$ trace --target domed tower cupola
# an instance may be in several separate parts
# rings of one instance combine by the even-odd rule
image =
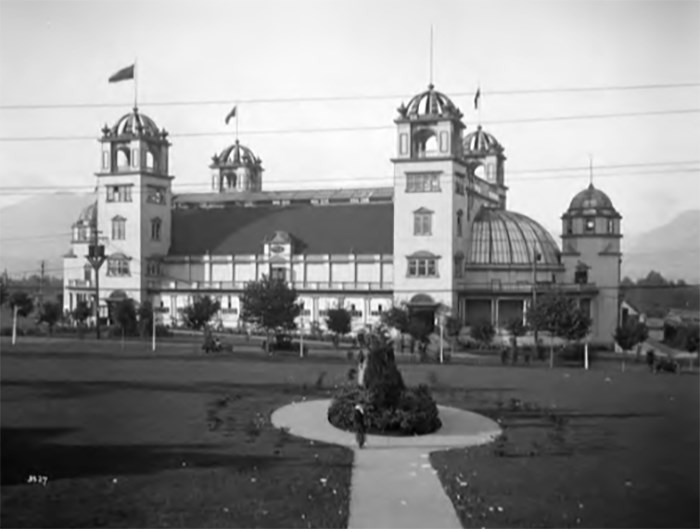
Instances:
[[[588,187],[575,195],[571,201],[568,209],[562,217],[563,223],[563,237],[567,238],[574,237],[608,237],[617,238],[621,237],[620,226],[621,217],[614,207],[610,198],[602,191],[594,187],[592,182]]]
[[[168,151],[170,144],[167,139],[169,133],[164,129],[160,129],[150,117],[139,112],[138,108],[134,107],[133,111],[123,116],[111,127],[105,125],[102,130],[102,160],[101,167],[102,173],[127,173],[140,172],[149,173],[155,176],[167,176],[169,171],[168,162]]]
[[[463,114],[446,95],[434,89],[434,85],[430,84],[427,90],[416,95],[406,105],[402,103],[398,110],[399,116],[395,121],[398,127],[398,159],[439,158],[459,157],[461,153],[461,134],[464,127],[462,120]]]
[[[463,155],[469,167],[472,174],[490,183],[505,187],[504,178],[504,163],[506,159],[503,147],[493,135],[486,131],[479,125],[476,130],[466,135],[463,140]]]
[[[237,138],[235,143],[226,148],[218,155],[213,155],[210,167],[212,171],[212,190],[220,192],[262,191],[262,175],[263,171],[261,159],[256,156],[251,149],[241,144]]]

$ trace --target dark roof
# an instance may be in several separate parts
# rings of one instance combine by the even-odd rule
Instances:
[[[295,253],[316,254],[393,254],[393,203],[380,204],[354,204],[330,206],[297,205],[281,206],[236,207],[213,209],[173,209],[171,255],[202,255],[208,252],[213,255],[252,254],[262,253],[264,240],[269,239],[277,231],[286,231],[293,239]]]
[[[267,203],[271,204],[276,201],[290,201],[290,203],[309,203],[313,200],[322,200],[352,203],[352,201],[387,202],[393,200],[393,187],[377,187],[371,188],[289,190],[251,192],[220,192],[176,194],[173,198],[174,204],[179,207],[208,203],[213,204],[240,203],[252,202],[258,204]]]

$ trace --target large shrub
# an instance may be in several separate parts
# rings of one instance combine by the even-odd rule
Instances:
[[[367,432],[372,434],[409,436],[426,434],[434,432],[441,427],[437,406],[427,386],[421,385],[416,388],[405,388],[400,395],[395,408],[384,408],[378,407],[373,403],[370,391],[359,387],[346,387],[340,390],[333,400],[328,410],[328,419],[331,424],[338,428],[348,431],[353,431],[353,408],[358,403],[362,403],[365,408]]]
[[[328,411],[328,419],[331,424],[345,430],[352,430],[353,408],[359,402],[365,407],[368,432],[389,435],[416,435],[434,432],[442,425],[438,417],[438,408],[427,386],[420,386],[416,388],[407,388],[396,365],[393,348],[387,337],[373,332],[368,337],[368,347],[364,382],[364,386],[354,385],[341,388],[334,398]]]

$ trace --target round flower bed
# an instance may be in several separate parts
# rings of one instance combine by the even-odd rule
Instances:
[[[401,393],[395,406],[388,408],[378,408],[371,403],[377,402],[370,391],[359,387],[347,387],[340,390],[333,400],[328,411],[328,420],[333,426],[346,431],[353,431],[353,408],[358,403],[363,404],[365,410],[367,434],[407,436],[429,434],[439,429],[442,425],[438,415],[438,409],[428,387],[423,384],[415,388],[404,388]]]

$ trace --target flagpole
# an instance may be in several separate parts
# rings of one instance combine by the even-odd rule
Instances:
[[[480,81],[478,81],[477,93],[479,94],[479,99],[477,102],[478,120],[478,124],[480,127],[482,123],[481,118],[481,98],[480,85]]]
[[[433,26],[431,23],[430,30],[430,63],[429,61],[430,69],[430,84],[432,87],[433,83]]]
[[[239,131],[239,117],[238,102],[236,102],[235,108],[236,128],[236,141],[238,141]]]
[[[134,65],[134,108],[137,108],[138,88],[138,83],[137,78],[138,80],[137,65],[137,58],[135,58]]]

